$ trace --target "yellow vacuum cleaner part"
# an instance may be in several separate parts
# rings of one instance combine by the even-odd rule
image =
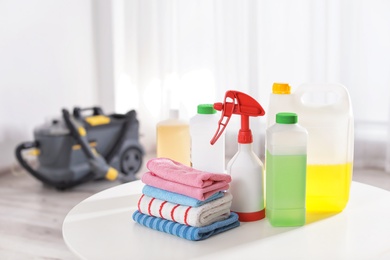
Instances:
[[[110,122],[110,118],[106,116],[102,115],[98,115],[94,116],[86,117],[85,120],[88,124],[92,126],[96,126],[100,125],[109,124]]]

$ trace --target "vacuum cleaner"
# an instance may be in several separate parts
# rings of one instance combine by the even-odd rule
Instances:
[[[139,141],[139,123],[137,119],[135,110],[131,110],[125,114],[119,114],[105,115],[100,107],[84,108],[75,107],[72,114],[66,109],[62,109],[62,117],[50,121],[34,129],[34,141],[23,142],[16,147],[15,154],[19,164],[33,176],[45,184],[52,186],[60,190],[64,190],[89,181],[98,179],[119,180],[126,182],[136,179],[135,174],[141,169],[144,150]],[[37,155],[37,165],[32,166],[22,157],[26,149],[31,154]]]

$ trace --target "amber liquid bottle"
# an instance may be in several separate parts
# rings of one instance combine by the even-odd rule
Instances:
[[[161,157],[168,158],[181,163],[185,165],[190,166],[190,147],[191,143],[190,138],[189,124],[187,121],[179,119],[179,111],[172,109],[170,113],[169,119],[164,120],[158,123],[156,128],[157,134],[157,157]]]

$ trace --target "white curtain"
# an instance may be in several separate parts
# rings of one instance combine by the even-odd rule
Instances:
[[[187,119],[196,113],[196,104],[222,101],[226,90],[234,89],[248,93],[258,100],[266,109],[273,82],[288,82],[293,88],[302,83],[311,82],[339,82],[348,88],[352,101],[355,120],[355,167],[377,167],[390,169],[390,140],[388,134],[390,127],[389,99],[390,95],[390,0],[271,0],[267,1],[245,0],[113,0],[111,8],[113,64],[114,64],[115,109],[119,111],[135,108],[140,118],[144,144],[150,152],[155,148],[155,124],[167,116],[169,108],[180,108],[183,118]],[[257,154],[262,155],[262,136],[265,130],[263,120],[252,120],[252,130],[255,134],[255,146]],[[228,126],[227,154],[234,153],[238,118]],[[98,17],[102,5],[97,4]]]

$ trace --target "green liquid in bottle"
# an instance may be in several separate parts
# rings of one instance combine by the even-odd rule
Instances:
[[[306,176],[306,154],[302,155],[271,155],[267,149],[266,160],[266,215],[272,226],[301,226],[305,224],[305,220]]]

